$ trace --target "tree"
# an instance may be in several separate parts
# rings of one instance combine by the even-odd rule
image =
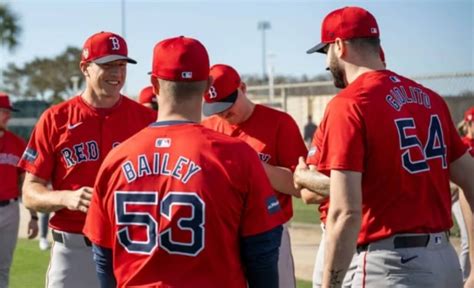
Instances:
[[[8,50],[13,51],[19,44],[19,37],[21,33],[21,28],[19,25],[19,17],[11,11],[9,7],[5,4],[0,4],[0,48],[6,47]]]
[[[5,90],[14,95],[23,96],[41,99],[52,99],[53,102],[61,101],[77,91],[73,91],[74,88],[71,79],[72,77],[81,75],[79,68],[81,50],[76,47],[68,47],[63,53],[53,58],[34,58],[31,62],[25,63],[23,67],[18,67],[14,64],[10,63],[4,73]],[[80,76],[78,86],[82,87],[84,79]]]

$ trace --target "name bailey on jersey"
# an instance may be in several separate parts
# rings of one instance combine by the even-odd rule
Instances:
[[[170,162],[170,153],[160,153],[156,152],[152,155],[153,159],[149,159],[145,154],[138,155],[135,164],[130,160],[129,160],[122,164],[122,172],[128,183],[130,183],[141,177],[151,175],[160,175],[173,177],[179,180],[183,183],[187,183],[190,179],[193,176],[197,173],[202,170],[201,167],[191,160],[181,155],[174,164]]]

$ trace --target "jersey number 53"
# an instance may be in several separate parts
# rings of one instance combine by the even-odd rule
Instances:
[[[170,254],[177,254],[191,256],[197,256],[204,248],[205,230],[204,226],[205,220],[205,204],[200,197],[196,193],[188,192],[169,192],[164,198],[159,201],[157,192],[115,191],[115,218],[117,225],[125,226],[116,232],[119,243],[130,253],[145,254],[151,254],[159,246]],[[129,205],[145,206],[144,205],[156,206],[160,205],[160,213],[159,217],[165,217],[168,221],[172,221],[172,210],[173,206],[186,206],[190,207],[192,212],[190,217],[182,217],[178,219],[174,219],[181,230],[190,231],[192,236],[190,242],[180,242],[173,239],[171,227],[159,233],[158,228],[159,219],[155,219],[150,212],[126,210]],[[145,228],[147,236],[145,240],[132,239],[130,231],[133,226],[141,226]]]
[[[412,174],[428,171],[430,168],[427,162],[429,159],[441,158],[442,166],[443,170],[447,168],[446,151],[446,147],[443,135],[442,127],[438,115],[431,115],[426,144],[423,146],[417,134],[407,135],[409,130],[416,130],[415,122],[413,118],[401,118],[395,120],[400,142],[400,147],[403,151],[402,156],[402,164],[405,170]],[[422,152],[423,158],[416,160],[413,159],[410,153],[411,149],[418,149]]]

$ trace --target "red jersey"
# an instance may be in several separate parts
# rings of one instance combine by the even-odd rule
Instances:
[[[3,130],[4,134],[0,139],[0,183],[1,181],[0,190],[0,201],[7,200],[19,197],[19,176],[24,171],[16,166],[26,146],[25,141],[9,131]]]
[[[324,117],[316,136],[318,170],[329,176],[331,170],[346,170],[362,172],[362,225],[357,244],[366,244],[399,233],[432,233],[448,230],[452,226],[451,209],[451,198],[449,186],[449,164],[465,153],[466,149],[457,132],[445,102],[438,94],[409,79],[405,78],[387,70],[364,73],[331,100],[326,109]]]
[[[93,186],[97,172],[104,158],[111,149],[154,121],[153,111],[123,96],[113,108],[95,108],[87,104],[79,95],[69,100],[54,106],[45,111],[40,118],[33,131],[30,140],[21,160],[19,166],[38,177],[51,182],[53,190],[75,190],[84,186]],[[50,221],[50,226],[55,229],[73,233],[82,233],[85,216],[83,212],[69,210],[65,208],[55,212]]]
[[[463,143],[466,144],[469,150],[468,150],[472,157],[473,156],[474,158],[474,138],[470,138],[466,136],[462,138]]]
[[[242,140],[249,144],[258,154],[261,161],[274,166],[286,167],[293,171],[298,163],[298,157],[307,155],[307,149],[298,127],[292,117],[286,113],[261,105],[256,105],[252,114],[245,122],[235,125],[231,125],[224,119],[216,115],[214,115],[202,121],[203,126],[211,129]],[[287,222],[293,215],[291,195],[281,193],[275,190],[277,196],[284,213]]]
[[[115,149],[107,156],[99,172],[85,226],[84,231],[91,241],[101,246],[113,249],[113,259],[114,273],[119,287],[139,286],[156,287],[247,287],[240,255],[240,238],[265,232],[283,223],[281,209],[255,152],[243,142],[205,128],[201,125],[182,121],[158,122],[143,130]]]

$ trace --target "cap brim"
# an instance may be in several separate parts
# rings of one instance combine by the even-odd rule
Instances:
[[[324,50],[324,48],[330,43],[320,43],[305,52],[308,54],[311,54],[316,52],[326,54]]]
[[[223,112],[229,109],[234,103],[226,102],[218,102],[210,103],[204,102],[203,107],[203,113],[205,116],[209,116]]]
[[[125,60],[129,63],[133,64],[137,64],[137,61],[128,57],[121,55],[108,55],[91,61],[97,64],[105,64],[113,61],[120,60]]]
[[[204,102],[203,107],[203,113],[205,116],[209,116],[223,112],[227,110],[232,107],[232,106],[235,102],[238,96],[238,90],[237,90],[225,98],[221,99],[220,101],[212,102]]]

